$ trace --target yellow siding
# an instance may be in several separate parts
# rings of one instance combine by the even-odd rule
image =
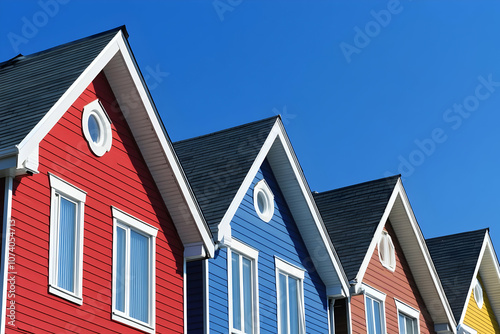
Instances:
[[[483,307],[479,309],[474,298],[473,292],[472,290],[469,299],[466,314],[464,320],[464,324],[476,330],[478,334],[491,334],[500,333],[500,328],[496,318],[494,314],[481,278],[478,275],[478,279],[483,289],[483,301],[484,299]]]

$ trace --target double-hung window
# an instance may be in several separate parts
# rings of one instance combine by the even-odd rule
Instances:
[[[370,287],[365,285],[363,285],[365,292],[365,310],[366,316],[367,334],[380,334],[385,333],[385,315],[384,306],[386,295],[381,292]]]
[[[304,270],[275,257],[277,288],[278,331],[279,334],[305,334],[305,313],[303,301],[303,290]]]
[[[234,239],[231,242],[231,246],[228,250],[228,279],[230,295],[229,301],[231,310],[230,315],[230,321],[231,333],[259,333],[258,322],[259,322],[258,313],[258,284],[257,267],[258,251]]]
[[[113,308],[112,319],[140,329],[150,333],[154,333],[155,313],[155,240],[158,230],[154,227],[116,208],[112,207],[114,232],[113,249]]]
[[[400,301],[395,298],[395,301],[398,313],[398,318],[399,334],[419,334],[419,315],[420,315],[419,311]]]
[[[50,238],[49,259],[49,292],[73,302],[81,305],[83,303],[82,290],[83,256],[84,207],[86,197],[86,193],[67,182],[52,174],[48,174],[51,188]]]

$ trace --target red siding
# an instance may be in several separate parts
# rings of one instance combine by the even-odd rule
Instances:
[[[399,333],[397,310],[395,302],[395,298],[420,311],[420,333],[434,333],[434,325],[421,296],[399,243],[390,223],[387,223],[385,227],[391,237],[395,247],[396,255],[396,270],[393,272],[383,267],[379,259],[378,252],[378,248],[375,248],[363,280],[364,283],[386,294],[385,307],[386,325],[387,333]],[[361,295],[353,297],[351,301],[352,323],[352,333],[366,333],[366,322],[364,297]]]
[[[7,324],[7,333],[19,330],[38,333],[74,332],[79,333],[130,333],[136,330],[111,319],[112,253],[112,221],[111,206],[115,206],[159,229],[156,242],[156,332],[161,333],[183,333],[183,247],[171,219],[128,126],[121,113],[114,103],[115,99],[104,74],[100,74],[52,129],[40,144],[40,173],[32,176],[17,177],[14,181],[14,188],[12,216],[16,223],[16,318],[15,327]],[[48,293],[48,275],[50,192],[48,171],[56,175],[87,192],[85,207],[83,283],[83,305],[80,306]],[[81,125],[81,117],[84,106],[98,97],[112,120],[113,144],[110,152],[99,158],[93,154],[83,136]]]

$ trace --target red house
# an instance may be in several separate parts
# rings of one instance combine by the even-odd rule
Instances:
[[[371,334],[388,333],[413,334],[420,333],[456,333],[456,325],[451,309],[431,258],[421,231],[416,220],[399,176],[395,176],[330,191],[314,194],[316,203],[351,286],[350,304],[347,309],[344,304],[335,302],[334,308],[345,313],[345,319],[335,324],[336,333],[367,333]]]
[[[179,163],[129,46],[126,28],[122,27],[28,56],[19,56],[0,64],[0,179],[3,223],[1,245],[1,333],[130,333],[137,332],[184,333],[184,277],[185,259],[212,257],[214,250],[210,233]]]

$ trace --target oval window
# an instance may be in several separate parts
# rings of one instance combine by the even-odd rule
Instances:
[[[266,180],[261,180],[255,185],[254,190],[254,206],[256,211],[258,215],[263,221],[268,222],[270,221],[274,214],[274,195],[265,181]]]
[[[111,122],[99,100],[95,100],[84,107],[82,118],[82,128],[84,136],[88,143],[91,150],[95,155],[100,157],[110,150],[112,143],[112,139]]]
[[[101,128],[95,114],[91,114],[89,117],[88,122],[88,126],[91,139],[94,143],[98,144],[102,136],[101,135]]]
[[[481,309],[483,305],[484,301],[483,296],[483,290],[481,285],[478,279],[476,277],[474,288],[473,290],[474,298],[479,309]]]
[[[391,271],[395,271],[396,265],[395,252],[395,248],[391,238],[389,234],[384,230],[378,244],[378,248],[379,258],[382,265]]]

